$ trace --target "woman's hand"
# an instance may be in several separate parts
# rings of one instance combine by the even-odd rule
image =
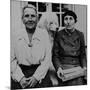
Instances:
[[[28,77],[29,81],[28,85],[29,83],[29,87],[35,87],[35,86],[38,82],[36,78],[33,76],[29,78]]]
[[[85,75],[84,79],[87,80],[87,68],[86,67],[82,68],[84,69],[84,75]]]
[[[20,81],[20,84],[23,89],[27,87],[28,85],[29,79],[24,76]]]
[[[61,79],[63,76],[64,78],[64,74],[63,71],[61,67],[60,66],[57,72],[58,77]]]
[[[35,87],[35,86],[38,82],[35,77],[34,78],[33,76],[28,78],[24,77],[22,78],[20,82],[20,86],[21,85],[23,89],[27,87]]]

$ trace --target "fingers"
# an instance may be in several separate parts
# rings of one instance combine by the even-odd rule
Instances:
[[[62,77],[64,77],[64,74],[62,70],[60,73],[61,78]]]
[[[29,87],[33,87],[34,82],[32,78],[31,78],[29,82],[28,83]]]
[[[21,83],[20,83],[23,89],[27,87],[34,87],[37,83],[38,81],[32,76],[33,77],[25,78],[23,79]]]
[[[30,78],[27,78],[26,77],[22,78],[22,80],[20,82],[20,84],[23,89],[27,87],[29,84],[28,83],[30,80]]]
[[[35,82],[33,81],[31,81],[30,86],[30,87],[34,87],[35,86]]]
[[[59,68],[57,74],[60,79],[62,79],[63,76],[64,78],[64,74],[62,68]]]
[[[31,77],[29,83],[29,87],[33,87],[37,84],[37,80],[33,77]]]
[[[25,89],[23,88],[27,87],[28,83],[26,82],[25,82],[21,84],[22,88]]]
[[[64,74],[60,72],[59,71],[58,76],[61,80],[62,78],[63,76],[64,78]]]
[[[26,80],[28,83],[31,79],[31,77],[27,78],[26,79]]]
[[[32,81],[30,85],[30,87],[35,87],[35,86],[37,82],[33,81]]]

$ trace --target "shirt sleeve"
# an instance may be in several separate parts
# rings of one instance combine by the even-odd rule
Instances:
[[[62,66],[60,62],[60,54],[59,56],[60,51],[59,38],[58,32],[57,31],[54,42],[53,49],[52,62],[57,72],[60,66],[61,68]]]
[[[84,35],[85,34],[81,33],[80,40],[80,58],[81,66],[83,67],[87,67],[87,65],[86,55],[85,46]]]
[[[44,55],[44,60],[43,61],[42,60],[40,65],[35,72],[33,76],[39,81],[45,78],[44,77],[45,77],[48,71],[49,68],[50,66],[50,60],[51,60],[51,45],[50,45],[49,36],[48,36],[48,32],[45,31],[44,34],[42,33],[42,36],[43,36],[42,38],[44,39],[42,41],[43,41],[43,44],[45,46],[45,55]],[[45,38],[43,38],[44,36]]]
[[[19,82],[24,75],[22,72],[21,68],[19,67],[16,55],[17,51],[16,53],[16,44],[13,42],[11,42],[11,75],[12,79],[18,82]]]

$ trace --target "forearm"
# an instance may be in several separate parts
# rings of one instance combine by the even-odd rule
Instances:
[[[18,82],[20,82],[21,79],[24,75],[21,69],[17,63],[17,61],[15,60],[11,62],[11,75],[12,79]]]
[[[56,70],[58,70],[58,68],[62,66],[60,61],[60,57],[59,52],[60,54],[60,48],[58,40],[56,39],[54,43],[53,50],[52,58],[52,62]]]
[[[81,66],[83,67],[87,67],[87,62],[86,55],[85,54],[81,54],[80,58],[81,62]]]
[[[45,78],[46,75],[48,71],[49,67],[46,65],[40,65],[35,72],[33,76],[39,81],[40,81]]]
[[[47,55],[41,63],[40,65],[36,70],[33,76],[39,81],[40,81],[45,78],[46,75],[49,69],[50,65],[50,63],[51,55],[49,55],[51,54]]]
[[[41,63],[39,67],[37,69],[34,74],[34,77],[39,81],[45,78],[46,75],[50,67],[51,61],[51,49],[48,47],[45,51],[45,56],[43,61],[41,61]]]
[[[84,35],[82,32],[81,36],[81,40],[80,53],[80,59],[82,67],[86,67],[87,65],[86,52],[85,48],[86,50],[85,46]]]
[[[60,58],[56,56],[53,56],[52,61],[53,64],[56,70],[57,71],[59,67],[62,67],[62,64],[60,62]]]

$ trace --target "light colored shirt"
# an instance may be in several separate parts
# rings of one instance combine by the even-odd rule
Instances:
[[[47,73],[48,70],[50,65],[51,55],[51,47],[49,39],[49,36],[47,31],[43,29],[43,30],[39,28],[36,28],[35,33],[33,35],[32,40],[31,44],[32,42],[32,47],[27,46],[29,45],[29,41],[28,36],[25,30],[22,30],[22,32],[16,36],[15,37],[13,41],[12,39],[11,46],[11,75],[13,79],[19,82],[24,75],[20,67],[19,68],[19,64],[27,65],[31,66],[30,65],[40,64],[39,67],[38,67],[33,75],[38,81],[43,79]]]

